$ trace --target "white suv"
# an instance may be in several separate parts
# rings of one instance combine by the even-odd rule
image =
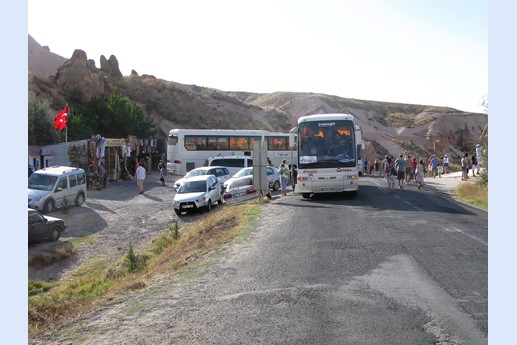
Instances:
[[[84,170],[79,168],[63,166],[54,166],[35,171],[28,179],[28,207],[42,211],[44,213],[49,213],[68,204],[71,205],[81,206],[86,199],[86,175]]]
[[[204,209],[208,211],[212,210],[212,205],[216,203],[221,204],[223,203],[223,198],[221,186],[214,175],[200,175],[188,179],[181,185],[174,198],[173,203],[174,210],[177,215],[180,215],[184,212],[197,211],[195,210]]]

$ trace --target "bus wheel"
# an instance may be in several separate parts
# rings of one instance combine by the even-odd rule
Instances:
[[[302,197],[306,199],[310,198],[310,193],[302,193]]]

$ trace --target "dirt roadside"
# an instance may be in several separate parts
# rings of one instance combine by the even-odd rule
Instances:
[[[144,185],[145,193],[139,194],[135,181],[115,181],[109,184],[105,190],[88,190],[86,202],[80,207],[71,207],[67,213],[57,210],[48,215],[64,219],[67,225],[59,242],[73,242],[76,253],[70,258],[43,268],[35,269],[29,265],[28,279],[49,281],[66,278],[67,274],[87,260],[95,257],[104,256],[116,261],[128,251],[130,241],[136,250],[167,231],[166,226],[177,220],[180,225],[193,222],[200,216],[196,215],[190,215],[178,218],[173,211],[172,204],[175,193],[173,189],[173,182],[180,177],[169,175],[166,180],[166,186],[161,186],[158,172],[153,172],[146,176]],[[28,260],[57,244],[53,242],[29,243],[28,252]]]

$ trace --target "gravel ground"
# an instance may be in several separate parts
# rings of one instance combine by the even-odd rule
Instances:
[[[173,210],[172,204],[175,193],[172,188],[175,180],[180,177],[168,175],[165,186],[161,186],[158,172],[153,172],[146,177],[144,185],[145,193],[139,194],[135,181],[125,181],[121,180],[110,183],[105,190],[88,190],[86,202],[80,207],[71,207],[66,215],[60,209],[48,214],[65,220],[67,227],[59,241],[60,243],[75,240],[77,253],[69,259],[60,262],[41,269],[35,269],[29,266],[29,280],[54,280],[66,278],[68,273],[86,260],[103,255],[116,261],[128,251],[130,241],[136,250],[166,232],[166,225],[172,223],[178,219]],[[29,243],[28,254],[29,260],[35,255],[56,244],[52,242]],[[200,215],[189,215],[180,218],[179,224],[191,223],[198,219]],[[78,246],[76,241],[81,242]]]

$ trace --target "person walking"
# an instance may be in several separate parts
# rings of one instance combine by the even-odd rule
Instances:
[[[479,171],[477,157],[475,154],[472,157],[472,173],[473,177],[476,177],[476,174],[474,173],[478,172],[479,175]]]
[[[286,160],[284,159],[279,167],[279,171],[281,186],[281,195],[286,197],[287,193],[286,189],[289,177],[289,169],[286,163]]]
[[[468,158],[468,153],[465,153],[460,162],[462,171],[462,180],[468,180],[468,163],[469,165]]]
[[[144,192],[144,182],[146,174],[146,170],[142,161],[140,161],[135,173],[137,182],[137,185],[139,189],[139,194],[143,194]]]
[[[160,175],[160,179],[162,186],[165,186],[165,178],[167,173],[165,163],[164,165],[163,160],[160,160],[158,167],[158,168]]]
[[[415,169],[415,177],[418,188],[419,190],[423,186],[425,174],[425,165],[422,159],[420,159]]]
[[[403,184],[405,177],[406,162],[401,153],[398,158],[395,162],[395,168],[397,172],[397,176],[399,188],[403,189],[402,183]]]
[[[446,174],[447,174],[449,165],[449,158],[447,154],[445,154],[443,158],[443,173]]]
[[[294,194],[297,181],[297,166],[296,164],[292,164],[291,166],[290,173],[290,178],[292,182],[292,191]]]
[[[413,156],[411,164],[411,175],[410,180],[412,183],[416,183],[416,169],[419,163],[418,162],[415,156],[414,158]]]
[[[98,168],[98,170],[99,178],[102,184],[102,188],[103,186],[104,190],[107,186],[107,172],[105,168],[104,167],[103,162],[101,162]]]
[[[432,155],[430,163],[431,165],[431,175],[434,179],[437,175],[440,177],[438,173],[438,169],[439,159],[435,156],[437,155]]]
[[[395,174],[396,172],[394,167],[393,166],[391,158],[387,158],[387,159],[384,166],[384,175],[386,178],[388,186],[388,191],[391,192],[389,193],[394,192],[395,178]]]
[[[411,156],[409,155],[407,155],[405,161],[405,184],[408,185],[409,185],[411,176],[412,167],[412,163]]]

